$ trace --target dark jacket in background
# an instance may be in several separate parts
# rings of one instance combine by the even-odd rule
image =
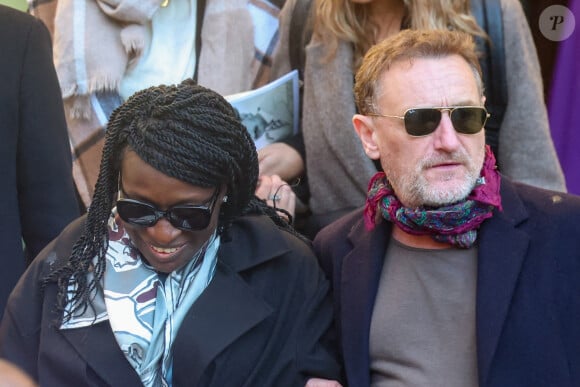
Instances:
[[[66,225],[79,214],[72,178],[71,155],[60,90],[53,65],[50,38],[47,30],[43,24],[28,14],[0,5],[0,268],[0,317],[3,312],[8,295],[24,271],[26,263],[21,240],[26,244],[26,259],[31,260],[46,245],[61,232]]]

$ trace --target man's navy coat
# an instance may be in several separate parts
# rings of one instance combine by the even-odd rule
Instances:
[[[567,387],[580,386],[580,198],[512,183],[503,177],[501,188],[503,210],[484,222],[478,233],[478,261],[476,311],[477,360],[480,386],[514,387],[544,386]],[[369,332],[372,312],[384,258],[393,225],[385,221],[370,232],[365,229],[362,212],[358,210],[326,228],[315,238],[314,246],[325,270],[331,279],[334,293],[335,316],[349,386],[370,386]]]

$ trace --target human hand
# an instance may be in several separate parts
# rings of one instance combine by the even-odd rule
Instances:
[[[27,374],[18,366],[16,364],[4,359],[0,359],[0,387],[36,387],[38,386],[28,374]]]
[[[259,178],[255,194],[259,198],[265,200],[268,205],[275,208],[280,208],[288,212],[293,218],[295,215],[296,197],[294,192],[290,186],[277,175],[267,176],[269,175],[264,175]],[[282,212],[280,216],[284,216]]]
[[[258,150],[259,169],[260,175],[278,175],[282,180],[291,181],[301,176],[304,172],[304,162],[300,154],[292,147],[284,143],[277,142],[268,145]]]
[[[338,382],[334,380],[321,379],[317,378],[312,378],[307,381],[305,387],[342,387],[342,385]]]

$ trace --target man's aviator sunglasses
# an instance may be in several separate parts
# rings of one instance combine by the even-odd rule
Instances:
[[[176,228],[187,231],[198,231],[206,229],[209,225],[219,191],[217,188],[215,192],[212,196],[208,205],[177,205],[163,211],[150,204],[133,199],[119,197],[116,204],[117,212],[123,221],[133,225],[144,227],[153,227],[163,216]],[[122,193],[120,189],[119,196]]]
[[[396,118],[404,120],[405,130],[409,135],[417,137],[429,135],[435,131],[441,121],[443,111],[448,111],[452,123],[454,128],[458,133],[467,134],[475,134],[482,130],[490,115],[484,107],[476,106],[459,106],[455,107],[441,107],[419,108],[413,108],[406,110],[403,116],[378,114],[374,113],[367,114],[368,116],[379,117]]]

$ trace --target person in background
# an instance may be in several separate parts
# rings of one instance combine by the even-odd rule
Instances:
[[[580,197],[515,182],[498,172],[495,157],[485,142],[485,124],[488,116],[477,54],[470,34],[446,30],[404,30],[369,49],[356,75],[354,92],[358,113],[351,119],[367,156],[381,163],[384,172],[377,172],[370,180],[365,206],[321,230],[313,243],[326,274],[331,278],[335,308],[335,319],[348,385],[483,386],[580,385],[580,281]]]
[[[550,124],[555,146],[565,175],[568,192],[580,195],[580,171],[578,167],[580,163],[580,108],[580,73],[576,65],[580,59],[580,27],[578,22],[575,32],[565,40],[558,42],[557,54],[553,69],[548,108]],[[574,16],[576,14],[576,20],[580,22],[580,0],[569,0],[568,7]],[[568,18],[566,23],[571,23],[572,19]],[[563,28],[558,31],[565,31]]]
[[[187,80],[177,85],[152,87],[136,93],[113,112],[107,129],[102,161],[90,211],[73,223],[36,258],[11,295],[0,329],[0,355],[28,372],[41,386],[121,385],[126,386],[304,386],[310,378],[339,379],[340,369],[331,337],[332,308],[328,284],[308,242],[271,208],[255,196],[259,167],[255,144],[232,106],[217,93]]]
[[[31,12],[50,26],[54,36],[54,59],[63,94],[70,138],[76,156],[73,171],[76,185],[85,206],[90,205],[98,172],[107,121],[112,111],[136,91],[158,84],[176,84],[187,78],[194,78],[199,84],[210,88],[225,96],[259,87],[282,75],[271,71],[278,42],[278,15],[285,1],[251,0],[190,0],[184,1],[150,0],[137,2],[124,0],[109,1],[97,0],[51,0],[42,2],[29,1]],[[286,196],[289,210],[295,206],[295,194],[290,190]],[[261,197],[271,205],[282,206],[273,194]],[[286,182],[282,181],[278,186],[272,188],[273,192],[280,188],[286,192]],[[268,175],[264,178],[268,183],[281,180]]]
[[[377,165],[367,157],[351,126],[351,117],[357,112],[352,94],[354,74],[367,50],[373,45],[403,29],[420,29],[449,28],[479,36],[486,36],[471,15],[469,1],[459,0],[417,1],[389,0],[315,0],[313,36],[306,48],[302,126],[305,150],[305,168],[310,190],[309,206],[312,214],[309,234],[314,235],[320,228],[364,203],[368,181],[377,170]],[[500,0],[505,48],[508,102],[499,133],[499,153],[497,157],[502,173],[518,181],[565,192],[566,188],[563,175],[550,134],[543,94],[542,82],[538,60],[531,33],[520,3],[516,0]],[[283,175],[297,166],[281,162],[287,157],[284,150],[277,150],[276,154],[280,162],[267,172]],[[286,45],[289,37],[282,35],[280,46]],[[282,33],[287,30],[281,25]]]
[[[79,207],[76,199],[71,170],[71,156],[59,86],[52,61],[50,37],[44,25],[39,21],[23,12],[0,5],[0,52],[4,58],[0,64],[0,170],[0,236],[2,269],[0,273],[0,317],[3,312],[8,295],[32,259],[73,219],[79,216]]]

